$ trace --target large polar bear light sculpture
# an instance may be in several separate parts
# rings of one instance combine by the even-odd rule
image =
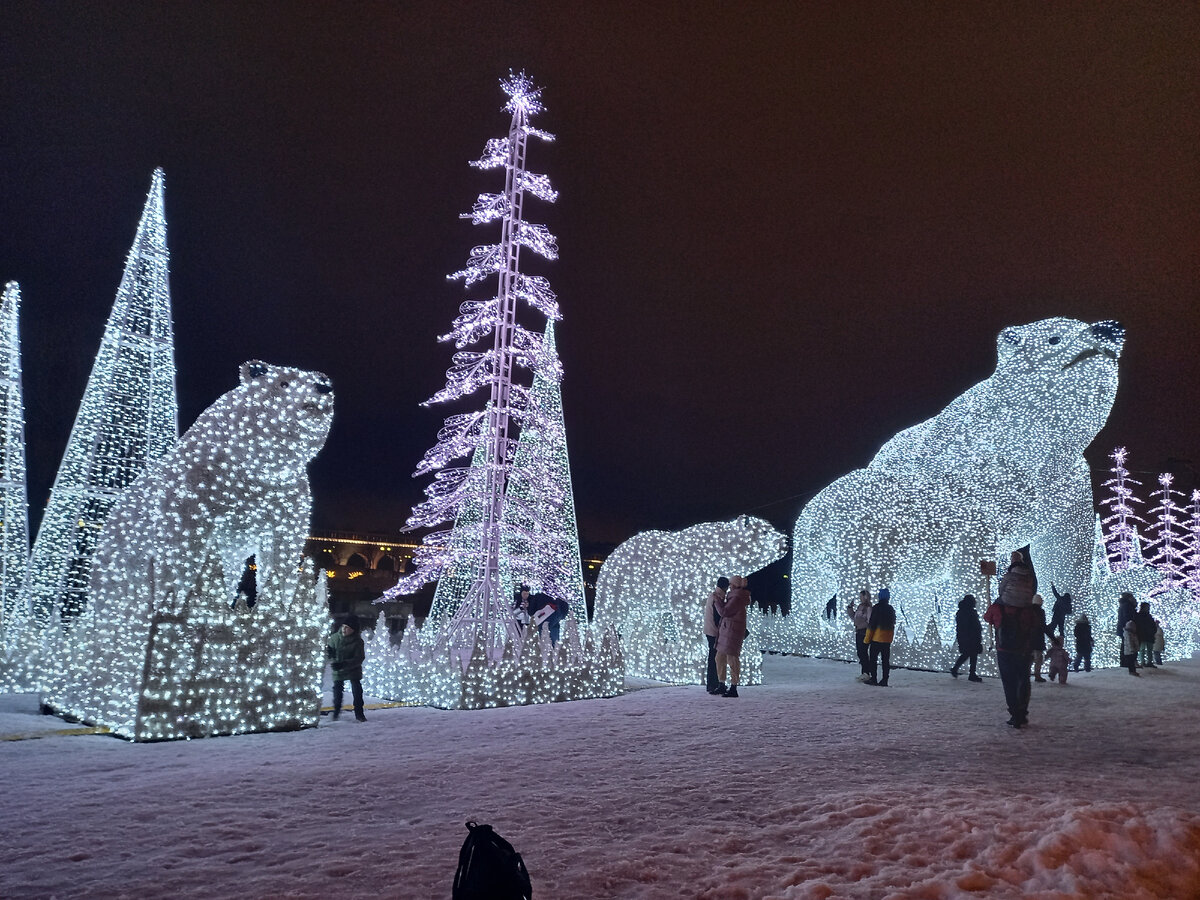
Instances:
[[[334,398],[329,380],[322,374],[250,361],[241,366],[241,383],[205,410],[168,455],[142,473],[115,505],[99,538],[92,571],[89,609],[66,638],[61,666],[47,700],[55,708],[138,741],[315,725],[319,711],[325,611],[310,569],[304,578],[300,564],[312,509],[306,467],[325,443],[332,420]],[[252,610],[234,600],[249,556],[256,558],[257,602]]]
[[[752,573],[781,558],[787,551],[787,538],[763,519],[743,516],[729,522],[702,523],[676,532],[652,531],[640,533],[618,546],[605,560],[598,579],[594,617],[597,626],[613,626],[620,635],[626,674],[677,683],[694,684],[704,683],[708,648],[703,633],[703,607],[718,577]],[[757,624],[757,606],[748,610],[750,634],[743,648],[741,677],[744,684],[761,683],[760,629]]]
[[[1082,454],[1106,421],[1115,397],[1125,330],[1113,320],[1089,324],[1069,318],[1052,318],[1000,332],[996,370],[988,379],[973,386],[934,417],[897,434],[885,444],[866,468],[849,473],[818,493],[804,509],[794,529],[790,643],[773,636],[774,649],[853,659],[852,626],[842,617],[830,620],[822,614],[835,592],[841,609],[863,589],[889,588],[906,639],[899,648],[901,665],[939,668],[952,640],[956,605],[965,593],[985,594],[979,561],[998,558],[1003,567],[1010,551],[1029,544],[1041,586],[1049,596],[1050,583],[1073,593],[1077,610],[1101,621],[1091,601],[1094,510],[1089,467]],[[931,622],[935,623],[940,638],[932,641]]]

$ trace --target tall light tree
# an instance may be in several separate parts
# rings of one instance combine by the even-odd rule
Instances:
[[[434,474],[423,501],[407,520],[410,528],[434,527],[455,521],[466,504],[478,502],[480,514],[472,584],[445,629],[448,639],[463,644],[479,639],[495,654],[515,628],[502,560],[505,494],[516,443],[514,427],[542,427],[539,410],[531,401],[529,389],[514,379],[515,366],[557,381],[562,371],[554,351],[547,352],[542,336],[517,322],[518,305],[524,303],[550,319],[560,318],[557,300],[546,278],[521,272],[521,250],[525,248],[549,260],[557,259],[557,239],[544,227],[522,217],[526,195],[551,203],[558,197],[547,176],[528,172],[524,161],[529,137],[553,141],[553,136],[531,125],[532,117],[543,110],[539,90],[523,72],[501,81],[511,119],[507,136],[488,140],[483,155],[471,165],[484,170],[503,169],[505,176],[503,192],[480,194],[467,218],[477,225],[500,225],[499,241],[472,248],[466,267],[448,276],[469,286],[496,278],[496,294],[490,298],[465,300],[450,332],[440,339],[454,342],[457,349],[444,388],[428,400],[425,405],[456,401],[486,389],[489,398],[483,409],[448,416],[433,446],[418,465],[415,475]],[[386,600],[441,577],[466,555],[452,540],[452,528],[429,533],[414,555],[415,569],[384,596]],[[450,464],[474,452],[483,443],[483,464],[477,467]],[[491,338],[491,349],[463,349]]]
[[[1146,542],[1146,549],[1156,551],[1147,561],[1162,572],[1163,580],[1151,592],[1152,596],[1163,593],[1185,582],[1186,557],[1183,527],[1186,519],[1186,511],[1175,500],[1184,496],[1181,492],[1172,488],[1174,477],[1170,472],[1159,475],[1160,490],[1151,492],[1150,497],[1159,502],[1149,511],[1157,516],[1150,524],[1152,538]]]
[[[116,499],[147,465],[171,450],[178,438],[178,415],[168,267],[169,262],[163,200],[164,174],[156,169],[114,302],[29,561],[24,598],[35,625],[45,628],[57,615],[68,624],[86,608],[92,556],[101,529]]]
[[[16,281],[5,284],[0,309],[0,518],[0,623],[9,623],[18,606],[29,554],[29,538],[23,396],[18,318],[21,292]]]
[[[1110,469],[1114,476],[1103,482],[1103,486],[1109,489],[1110,496],[1101,501],[1101,506],[1107,507],[1110,514],[1101,520],[1108,528],[1106,546],[1111,569],[1115,573],[1129,569],[1137,554],[1138,536],[1136,522],[1146,522],[1136,511],[1133,504],[1144,504],[1134,494],[1132,486],[1142,484],[1138,480],[1131,478],[1126,466],[1128,454],[1125,447],[1117,447],[1110,456],[1114,464]]]

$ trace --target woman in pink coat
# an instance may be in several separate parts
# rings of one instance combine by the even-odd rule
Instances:
[[[737,687],[740,674],[740,654],[746,631],[746,611],[751,601],[747,578],[733,575],[730,579],[730,588],[725,598],[714,601],[714,608],[721,617],[716,646],[716,661],[720,688],[716,693],[726,697],[738,697]],[[724,688],[727,665],[730,673],[729,687]]]

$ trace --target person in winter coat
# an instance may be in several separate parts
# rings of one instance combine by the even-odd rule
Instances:
[[[327,643],[327,655],[331,662],[333,681],[333,710],[331,718],[335,721],[339,718],[343,703],[345,681],[351,681],[355,719],[359,722],[366,722],[363,710],[362,665],[365,659],[365,647],[359,629],[359,624],[356,616],[347,616],[341,620],[340,628],[329,636]]]
[[[1160,621],[1155,620],[1156,630],[1153,646],[1154,659],[1157,666],[1163,666],[1162,655],[1165,649],[1165,636]]]
[[[1137,667],[1137,656],[1140,645],[1135,619],[1131,618],[1125,623],[1122,635],[1122,647],[1124,664],[1131,675],[1138,676]]]
[[[998,602],[1003,605],[1017,608],[1028,607],[1032,605],[1037,583],[1032,569],[1020,551],[1012,551],[1009,568],[1001,579],[998,588]]]
[[[956,636],[960,655],[949,671],[957,679],[959,668],[964,661],[969,661],[969,670],[968,681],[979,682],[983,680],[976,672],[978,654],[982,652],[982,627],[976,608],[976,597],[968,593],[959,603],[955,618]]]
[[[1124,647],[1125,624],[1136,616],[1136,600],[1132,593],[1124,592],[1119,596],[1116,629],[1119,642],[1120,666],[1125,667],[1136,666],[1136,649],[1135,658],[1132,662],[1126,658],[1126,653]]]
[[[867,644],[863,641],[872,610],[871,596],[868,590],[864,589],[860,591],[858,605],[850,604],[847,608],[847,614],[853,621],[855,632],[855,647],[861,670],[859,680],[866,681],[871,677],[871,668]]]
[[[1067,680],[1067,674],[1070,662],[1070,658],[1063,646],[1063,639],[1061,635],[1051,635],[1050,640],[1050,647],[1047,658],[1049,664],[1048,673],[1049,680],[1053,682],[1057,676],[1059,684],[1065,684]]]
[[[1065,619],[1073,610],[1073,601],[1070,592],[1059,593],[1052,582],[1052,590],[1055,600],[1052,610],[1051,618],[1048,628],[1048,637],[1056,631],[1065,638]]]
[[[716,644],[719,633],[718,623],[714,615],[714,603],[719,599],[723,601],[730,583],[728,578],[721,576],[717,580],[715,589],[709,596],[705,604],[703,630],[708,646],[708,653],[706,677],[706,689],[709,694],[718,694],[719,684],[716,662]]]
[[[751,601],[747,579],[742,576],[734,576],[729,579],[730,588],[725,598],[714,600],[713,608],[721,618],[716,646],[716,663],[718,671],[718,694],[726,697],[735,698],[739,696],[737,691],[740,675],[740,653],[746,633],[746,611]],[[725,682],[727,667],[729,672],[728,688]]]
[[[1017,578],[1019,590],[1001,591],[1001,599],[993,603],[985,613],[984,620],[995,628],[997,663],[1010,716],[1007,724],[1015,728],[1020,728],[1027,724],[1030,695],[1030,677],[1035,641],[1040,642],[1042,637],[1041,624],[1032,604],[1033,587],[1031,578],[1023,580]],[[1020,553],[1015,553],[1006,580],[1019,565]]]
[[[1033,598],[1033,609],[1038,628],[1038,633],[1035,637],[1033,652],[1033,665],[1034,681],[1042,684],[1046,680],[1042,675],[1042,669],[1046,647],[1045,640],[1047,630],[1043,602],[1042,594],[1035,594]]]
[[[1079,671],[1080,664],[1083,663],[1085,672],[1091,672],[1092,654],[1094,643],[1090,621],[1086,614],[1081,614],[1074,627],[1074,632],[1076,648],[1076,654],[1073,667],[1075,672]]]
[[[1139,666],[1150,668],[1157,668],[1153,661],[1153,647],[1157,626],[1150,610],[1150,604],[1142,601],[1134,618],[1139,641],[1138,660]]]
[[[542,592],[537,592],[529,600],[528,608],[531,619],[535,618],[538,612],[549,606],[553,611],[539,624],[545,626],[549,633],[552,645],[556,645],[559,639],[561,622],[566,618],[569,612],[569,605],[565,600],[554,598]]]
[[[893,638],[896,619],[895,609],[890,605],[890,592],[888,588],[882,588],[878,593],[878,601],[872,610],[863,641],[867,644],[871,669],[871,677],[865,684],[880,686],[888,686],[890,667],[890,648]],[[882,658],[882,676],[879,680],[879,663]]]

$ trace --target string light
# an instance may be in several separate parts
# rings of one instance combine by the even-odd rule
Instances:
[[[0,629],[12,626],[19,603],[29,551],[29,539],[23,396],[18,316],[20,301],[19,284],[10,281],[5,286],[0,307],[0,430],[0,555]]]
[[[1073,593],[1076,612],[1088,612],[1098,636],[1115,614],[1113,599],[1094,595],[1091,582],[1095,526],[1089,467],[1081,454],[1107,420],[1116,392],[1124,329],[1115,322],[1086,323],[1068,318],[1052,318],[1000,332],[996,370],[991,377],[969,389],[933,418],[899,433],[885,444],[868,466],[836,480],[805,507],[795,527],[791,611],[786,617],[768,616],[769,649],[854,660],[852,623],[843,616],[828,620],[822,613],[834,593],[841,608],[861,591],[889,587],[900,625],[892,659],[902,666],[939,669],[952,663],[954,616],[959,598],[970,592],[984,599],[986,587],[979,560],[1007,560],[1010,551],[1029,543],[1040,582]]]
[[[205,410],[168,455],[148,468],[116,503],[95,549],[89,611],[61,639],[55,653],[62,659],[45,698],[56,709],[135,740],[161,740],[315,725],[319,713],[326,611],[324,580],[301,555],[312,515],[307,466],[325,443],[333,416],[333,389],[324,374],[251,361],[242,365],[240,384]],[[237,586],[249,556],[255,557],[257,601],[252,611]]]
[[[707,644],[703,634],[703,609],[719,577],[752,573],[781,558],[787,551],[787,538],[762,519],[743,516],[728,522],[701,523],[676,532],[652,531],[639,533],[617,547],[604,563],[598,577],[594,621],[596,626],[613,628],[619,635],[627,674],[675,683],[698,684],[706,680]],[[747,610],[748,635],[742,648],[742,684],[761,684],[762,621],[756,605]]]

